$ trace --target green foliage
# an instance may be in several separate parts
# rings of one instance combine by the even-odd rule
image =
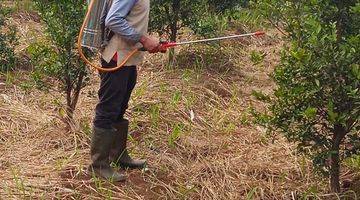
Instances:
[[[51,46],[46,46],[35,44],[29,49],[34,57],[34,63],[38,72],[42,72],[59,80],[61,84],[61,88],[66,94],[67,105],[66,112],[68,118],[72,119],[74,110],[76,106],[81,89],[86,82],[88,75],[85,64],[80,60],[76,50],[76,44],[79,27],[81,26],[85,13],[86,5],[86,1],[80,0],[64,0],[60,1],[54,0],[35,0],[35,5],[42,19],[46,25],[46,32],[51,42]]]
[[[169,35],[171,40],[175,41],[179,29],[183,27],[187,27],[197,22],[199,16],[204,13],[203,6],[205,5],[203,0],[152,0],[151,3],[150,31],[157,32],[161,35],[165,34]]]
[[[16,28],[12,26],[8,26],[6,22],[6,17],[10,14],[10,10],[0,5],[0,72],[5,72],[14,69],[15,63],[16,63],[16,59],[14,51],[15,47],[17,44],[16,31],[17,33]]]
[[[247,0],[240,1],[236,0],[228,0],[224,1],[214,0],[154,0],[150,2],[152,7],[151,9],[150,30],[158,33],[161,35],[165,34],[169,36],[170,40],[175,41],[179,30],[184,27],[191,28],[194,32],[203,36],[211,36],[216,33],[220,33],[228,27],[229,19],[237,14],[241,6],[247,5]]]
[[[231,27],[237,28],[238,29],[242,27],[245,29],[244,32],[249,31],[253,31],[264,30],[267,26],[268,28],[268,23],[264,18],[259,10],[255,8],[251,7],[247,8],[239,8],[235,10],[231,10],[224,13],[231,21]]]
[[[215,13],[211,15],[205,15],[207,14],[198,17],[197,21],[193,23],[188,25],[196,34],[207,37],[214,37],[224,32],[229,28],[229,20],[227,15],[223,14],[215,14]]]
[[[238,9],[240,6],[244,7],[248,6],[249,0],[208,0],[208,3],[212,9],[218,13],[223,13],[229,11]]]
[[[245,21],[250,19],[249,11],[244,15],[241,8],[248,5],[248,0],[227,0],[225,1],[213,0],[151,0],[150,28],[149,26],[151,32],[155,32],[171,41],[176,41],[180,31],[186,31],[190,29],[196,34],[206,37],[212,37],[223,34],[227,30],[229,29],[229,25],[234,24],[229,22],[238,21],[240,19]],[[169,60],[172,65],[174,58],[174,51],[172,48],[169,52]]]
[[[31,64],[34,68],[32,74],[33,79],[35,82],[38,89],[46,89],[50,87],[49,83],[45,80],[48,76],[52,77],[55,77],[62,72],[58,71],[62,68],[57,65],[59,65],[58,61],[59,57],[57,53],[48,43],[48,41],[39,41],[29,45],[26,50],[27,53],[30,58],[30,62]]]
[[[359,120],[360,108],[360,82],[359,75],[360,53],[360,14],[359,10],[360,4],[358,0],[342,1],[315,0],[309,1],[282,0],[266,0],[257,2],[260,10],[268,17],[282,25],[288,34],[289,46],[283,50],[280,63],[276,68],[272,76],[278,86],[275,92],[275,97],[270,108],[272,115],[263,117],[267,121],[269,130],[278,131],[282,133],[291,141],[297,142],[299,149],[308,154],[313,160],[315,166],[326,175],[331,175],[331,186],[334,193],[339,191],[338,177],[339,173],[339,162],[345,158],[360,152]]]

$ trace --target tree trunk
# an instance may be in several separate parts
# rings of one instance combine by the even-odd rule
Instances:
[[[72,112],[74,112],[76,108],[80,94],[82,88],[84,76],[87,74],[83,71],[79,73],[78,79],[76,85],[76,86],[73,92],[74,92],[74,94],[72,98],[71,106]]]
[[[339,193],[341,192],[340,185],[340,177],[339,179],[340,173],[340,154],[339,156],[340,145],[342,141],[346,134],[346,130],[345,129],[342,125],[338,124],[337,123],[334,127],[333,134],[333,144],[332,146],[330,160],[331,160],[330,173],[330,183],[331,191],[335,193]]]
[[[180,6],[180,0],[173,0],[172,4],[173,18],[170,25],[170,31],[171,29],[170,37],[170,41],[175,42],[176,42],[177,36],[178,26]],[[172,47],[169,51],[169,66],[171,66],[172,65],[174,61],[175,51]]]
[[[71,83],[71,81],[67,81],[66,84],[67,84],[66,89],[66,97],[67,102],[66,113],[66,123],[68,126],[68,128],[70,128],[74,126],[74,113],[77,105],[81,90],[83,82],[83,80],[86,74],[83,70],[78,76],[75,87],[74,89],[73,86]]]
[[[66,111],[66,116],[65,121],[69,127],[71,126],[73,119],[74,110],[72,108],[72,100],[71,96],[72,92],[71,86],[67,86],[66,94],[67,98],[66,97],[67,102]]]
[[[67,124],[70,125],[70,121],[72,121],[73,117],[73,110],[71,108],[72,100],[71,96],[72,92],[72,86],[71,82],[70,77],[69,75],[65,75],[66,93],[66,104],[65,115],[66,113],[65,119],[64,119]]]
[[[177,22],[173,22],[171,26],[171,32],[170,39],[172,42],[176,42],[177,36]],[[171,66],[173,64],[175,55],[175,50],[174,48],[170,48],[169,51],[169,65]]]
[[[331,156],[331,164],[330,177],[330,181],[331,191],[335,193],[339,193],[340,191],[340,180],[339,176],[340,172],[340,166],[339,161],[340,163],[339,156],[339,151],[336,152],[334,151]]]

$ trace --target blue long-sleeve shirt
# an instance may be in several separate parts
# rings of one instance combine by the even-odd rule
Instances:
[[[105,24],[105,26],[109,28],[109,29],[127,39],[137,43],[138,42],[140,41],[141,35],[132,27],[131,27],[126,19],[126,17],[132,9],[135,4],[136,4],[138,0],[113,0],[113,2],[108,13],[106,17]]]

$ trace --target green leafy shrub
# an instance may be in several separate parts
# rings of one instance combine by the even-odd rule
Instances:
[[[17,44],[16,32],[16,28],[12,26],[8,26],[6,22],[6,17],[10,14],[10,10],[0,5],[0,70],[1,72],[5,72],[14,69],[14,67],[16,63],[16,57],[14,52],[16,44]]]
[[[264,114],[260,118],[266,124],[270,131],[277,131],[282,133],[291,141],[297,142],[299,149],[311,157],[315,167],[325,174],[330,176],[331,188],[332,192],[340,192],[339,176],[340,170],[340,164],[343,159],[360,152],[360,128],[359,124],[360,114],[360,6],[359,0],[341,1],[314,0],[310,1],[282,0],[264,0],[258,2],[259,9],[263,11],[264,15],[281,24],[288,35],[289,44],[282,52],[280,64],[276,68],[272,76],[277,86],[274,98],[269,108],[272,114],[268,115]]]

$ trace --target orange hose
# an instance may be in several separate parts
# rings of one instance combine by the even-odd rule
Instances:
[[[82,46],[81,44],[84,33],[84,30],[87,23],[90,17],[91,11],[94,4],[95,0],[92,0],[88,8],[88,10],[85,18],[79,33],[77,45],[78,45],[78,51],[82,60],[89,66],[90,66],[102,72],[113,72],[123,67],[132,56],[140,50],[136,49],[129,53],[121,63],[116,66],[108,68],[104,68],[99,65],[97,65],[93,63],[87,59],[83,52]]]

